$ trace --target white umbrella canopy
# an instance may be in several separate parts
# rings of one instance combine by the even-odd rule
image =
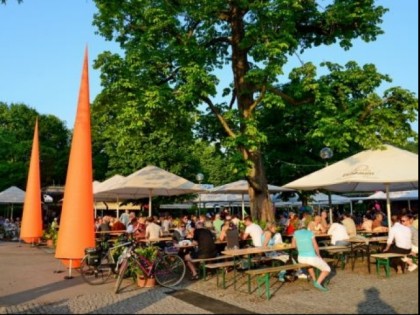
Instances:
[[[411,190],[407,191],[398,191],[390,192],[389,196],[391,201],[392,200],[418,200],[418,190]],[[375,199],[382,200],[386,200],[386,195],[387,194],[382,191],[378,191],[373,194],[367,197],[361,198],[356,198],[354,199],[358,199],[377,200]]]
[[[118,195],[122,199],[136,199],[149,197],[149,217],[152,213],[152,196],[172,196],[200,192],[205,190],[199,185],[191,182],[184,178],[162,169],[155,166],[147,166],[127,176],[123,181],[113,185],[104,192]]]
[[[247,181],[245,180],[239,180],[234,182],[233,182],[219,186],[213,188],[208,191],[208,193],[215,194],[241,194],[242,196],[242,216],[244,217],[245,213],[244,194],[248,194],[249,185]],[[286,191],[294,191],[294,189],[287,188],[279,186],[272,185],[268,185],[268,191],[271,193]]]
[[[407,201],[408,203],[408,209],[411,210],[411,205],[410,201],[413,200],[418,200],[418,190],[409,190],[407,191],[398,191],[390,192],[389,195],[389,199],[392,201]],[[356,199],[363,200],[361,199],[368,200],[386,200],[387,198],[387,194],[381,191],[379,191],[367,197],[362,198],[358,198]]]
[[[11,186],[0,193],[0,203],[11,204],[11,208],[10,219],[14,218],[13,217],[13,204],[23,204],[25,199],[25,191],[24,191],[19,188],[15,186]]]
[[[93,186],[93,192],[95,201],[117,201],[121,197],[119,196],[124,197],[122,193],[119,194],[113,193],[108,192],[108,189],[123,182],[125,179],[125,177],[121,175],[117,174]]]
[[[385,145],[385,150],[366,150],[349,157],[287,184],[283,187],[304,190],[308,190],[323,189],[338,192],[367,191],[376,191],[385,189],[387,196],[387,212],[389,226],[391,215],[389,197],[389,192],[403,190],[418,189],[418,155],[405,150],[400,149],[390,145]]]

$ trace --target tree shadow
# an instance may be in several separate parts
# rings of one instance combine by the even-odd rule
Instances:
[[[380,298],[380,293],[377,288],[372,287],[364,290],[366,297],[365,301],[358,304],[358,314],[397,314],[396,310]]]

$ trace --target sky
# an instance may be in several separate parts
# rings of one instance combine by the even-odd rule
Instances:
[[[96,8],[92,0],[25,0],[19,5],[16,0],[8,0],[6,5],[0,5],[0,101],[9,105],[13,103],[23,103],[44,115],[51,114],[64,121],[69,129],[73,129],[76,111],[85,46],[89,49],[89,61],[90,99],[92,103],[101,89],[98,70],[93,69],[93,62],[100,53],[106,50],[119,52],[118,44],[106,41],[97,34],[92,22]],[[305,62],[311,61],[317,64],[323,61],[332,61],[344,65],[347,61],[354,60],[361,64],[374,63],[380,73],[391,75],[392,83],[381,86],[382,91],[392,86],[399,86],[414,92],[418,98],[418,0],[377,0],[378,4],[390,9],[385,15],[381,26],[385,32],[375,42],[367,43],[358,40],[352,49],[346,52],[337,48],[316,48],[298,57],[294,56],[290,59],[290,66],[299,64],[299,58]],[[412,126],[418,133],[418,120]]]

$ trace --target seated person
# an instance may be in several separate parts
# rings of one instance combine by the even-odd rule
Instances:
[[[360,227],[360,231],[361,230],[365,232],[372,232],[372,226],[373,222],[372,217],[370,213],[366,213],[363,217],[363,221]]]
[[[382,213],[380,212],[376,212],[373,219],[372,226],[372,232],[386,232],[388,231],[388,227],[384,226],[383,223],[384,217]]]
[[[346,246],[350,245],[349,238],[350,238],[344,225],[339,222],[334,222],[330,227],[328,230],[327,234],[332,236],[331,237],[331,244],[337,246]]]
[[[155,223],[155,219],[153,217],[149,217],[148,219],[147,217],[147,223],[145,231],[145,238],[149,240],[158,240],[163,233],[160,225],[159,225]]]
[[[239,232],[237,227],[233,222],[229,221],[225,221],[225,222],[222,228],[219,238],[219,240],[227,242],[226,249],[232,249],[239,248]]]
[[[315,215],[317,216],[314,216],[313,220],[308,223],[307,229],[313,232],[315,233],[313,234],[322,234],[327,232],[327,231],[322,224],[322,219],[320,215]]]
[[[268,222],[265,229],[263,234],[262,235],[262,247],[269,247],[274,246],[278,244],[282,244],[283,243],[281,234],[277,231],[277,224]],[[266,252],[265,255],[267,257],[279,257],[279,259],[285,263],[289,260],[289,256],[290,255],[285,252],[279,251],[275,251],[271,252]]]
[[[193,244],[197,246],[196,250],[186,254],[184,258],[188,268],[190,269],[192,275],[191,280],[198,280],[199,276],[195,267],[193,263],[192,264],[192,259],[199,258],[212,258],[217,256],[217,251],[212,232],[204,227],[203,222],[198,221],[196,224],[192,240]]]
[[[323,280],[327,277],[331,270],[330,266],[321,258],[318,245],[315,236],[312,231],[310,231],[304,228],[302,228],[294,232],[292,242],[292,246],[296,246],[298,253],[298,263],[305,263],[314,267],[321,271],[317,280],[315,276],[314,268],[308,268],[308,273],[310,274],[314,287],[322,291],[328,291],[328,288],[322,286]]]
[[[248,216],[244,218],[244,223],[246,227],[244,232],[242,236],[242,240],[247,240],[250,235],[252,239],[252,243],[254,247],[258,247],[262,246],[261,239],[263,232],[262,228],[257,224],[252,222],[252,217]]]

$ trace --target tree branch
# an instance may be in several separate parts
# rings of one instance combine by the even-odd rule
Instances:
[[[269,86],[268,88],[267,86],[267,91],[271,92],[279,96],[284,100],[289,103],[293,105],[301,105],[310,103],[314,101],[314,97],[312,96],[305,99],[299,101],[291,97],[279,89],[277,89],[271,86]]]
[[[228,135],[229,136],[233,138],[236,138],[236,134],[233,131],[229,126],[227,122],[224,118],[219,112],[212,102],[208,97],[201,97],[202,100],[207,104],[214,114],[221,124]]]

